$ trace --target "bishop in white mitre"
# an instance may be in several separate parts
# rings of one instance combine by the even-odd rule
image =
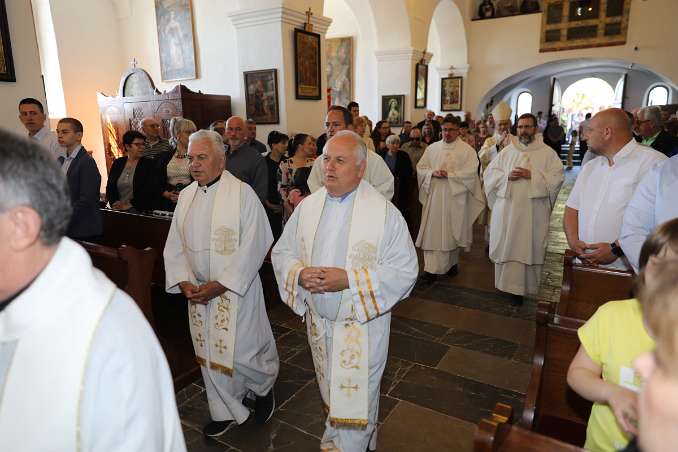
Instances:
[[[432,279],[439,274],[456,274],[460,248],[469,250],[473,239],[473,224],[485,206],[485,200],[478,174],[478,161],[474,149],[459,137],[459,121],[451,118],[444,120],[441,127],[442,133],[442,140],[429,145],[417,165],[417,174],[419,189],[419,200],[423,206],[421,222],[416,246],[423,250],[426,278]]]
[[[512,294],[513,303],[521,304],[523,295],[537,292],[546,249],[550,215],[563,181],[563,165],[556,153],[544,144],[540,134],[536,134],[536,118],[530,114],[520,116],[518,123],[518,138],[492,160],[484,174],[484,187],[489,206],[492,210],[489,252],[490,258],[495,265],[495,285],[497,289]]]
[[[326,185],[306,198],[293,213],[272,253],[272,261],[282,300],[297,314],[305,317],[309,342],[322,398],[328,414],[321,446],[322,451],[362,452],[376,449],[376,427],[378,415],[379,388],[387,357],[390,327],[390,311],[397,302],[408,296],[414,285],[418,272],[417,257],[406,223],[397,209],[362,178],[368,153],[362,138],[350,131],[341,131],[329,140],[324,148],[323,163]]]
[[[189,301],[189,324],[197,360],[201,366],[212,421],[205,426],[204,433],[209,436],[224,434],[231,420],[241,425],[251,413],[242,401],[249,394],[255,394],[255,420],[262,424],[269,419],[274,409],[273,386],[279,370],[279,360],[270,324],[266,313],[261,281],[258,272],[273,240],[265,211],[255,192],[224,169],[224,154],[221,136],[215,132],[203,130],[190,135],[188,154],[190,171],[195,181],[181,191],[164,251],[167,292],[183,293]]]

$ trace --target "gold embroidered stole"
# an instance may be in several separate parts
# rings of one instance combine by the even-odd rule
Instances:
[[[308,306],[307,328],[314,364],[323,402],[329,407],[330,422],[335,426],[340,425],[356,428],[365,428],[368,423],[368,326],[359,322],[353,308],[351,290],[343,290],[337,319],[323,319],[319,316],[312,295],[305,300]],[[387,204],[386,200],[367,182],[361,180],[354,202],[351,220],[345,270],[358,288],[362,308],[367,319],[372,319],[380,314],[373,291],[368,267],[376,263],[379,244],[383,235]],[[326,189],[322,188],[302,202],[297,236],[304,267],[310,265],[314,240],[327,195]],[[326,347],[325,326],[333,328],[332,350],[330,356]],[[296,265],[289,273],[297,275]],[[289,285],[297,286],[293,279]],[[290,292],[296,292],[296,287],[292,287]]]
[[[189,302],[189,325],[197,361],[201,366],[218,371],[230,376],[233,369],[238,304],[240,296],[228,289],[224,294],[209,301],[208,305]],[[240,199],[241,182],[228,172],[223,172],[217,189],[212,211],[210,249],[210,280],[215,281],[227,268],[235,266],[230,257],[239,247]],[[191,203],[187,203],[185,208],[178,212],[179,233],[185,248],[184,228],[187,214]],[[193,200],[198,190],[198,184],[194,183],[185,188],[187,198]],[[192,275],[193,283],[197,283],[197,279]]]

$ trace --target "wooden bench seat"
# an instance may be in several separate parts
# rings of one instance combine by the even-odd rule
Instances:
[[[526,396],[522,419],[520,423],[522,427],[582,447],[586,436],[586,427],[592,404],[575,393],[568,385],[566,379],[568,368],[580,345],[577,333],[578,328],[585,324],[583,320],[569,318],[555,314],[553,305],[546,302],[540,302],[537,311],[537,325],[531,377]]]
[[[561,316],[584,320],[588,320],[601,305],[609,301],[626,299],[631,298],[634,276],[633,272],[604,268],[596,266],[590,266],[575,262],[576,254],[570,250],[566,250],[564,257],[564,264],[562,286],[560,300],[557,307],[557,314]]]

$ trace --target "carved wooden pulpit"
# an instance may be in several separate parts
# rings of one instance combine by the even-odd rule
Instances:
[[[199,129],[208,127],[211,122],[220,119],[226,119],[231,116],[231,97],[227,95],[214,95],[193,92],[184,85],[177,85],[170,91],[161,93],[156,88],[149,74],[141,68],[133,67],[121,76],[117,97],[110,97],[102,93],[97,93],[97,97],[100,113],[107,166],[109,169],[113,160],[123,155],[122,136],[127,130],[140,130],[143,117],[155,117],[161,122],[162,136],[169,139],[169,122],[172,117],[179,116],[192,120]]]

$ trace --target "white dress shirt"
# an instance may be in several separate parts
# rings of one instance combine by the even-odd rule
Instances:
[[[66,175],[70,166],[72,162],[76,157],[82,148],[81,144],[72,152],[70,156],[64,156],[64,159],[61,168],[64,175]]]
[[[637,186],[636,190],[626,208],[624,214],[620,238],[621,246],[633,267],[638,273],[640,250],[647,236],[653,232],[658,226],[670,219],[678,218],[678,156],[674,156],[650,170]]]
[[[566,204],[569,207],[578,211],[579,239],[587,243],[610,243],[619,239],[624,211],[636,187],[642,178],[657,162],[666,159],[664,155],[646,146],[641,145],[632,139],[613,157],[613,166],[609,165],[608,159],[603,157],[593,159],[582,168]]]
[[[59,145],[56,133],[50,130],[47,126],[43,126],[43,128],[33,135],[29,135],[29,138],[37,141],[45,147],[54,157],[56,159],[60,156],[65,156],[66,152],[65,148]]]

